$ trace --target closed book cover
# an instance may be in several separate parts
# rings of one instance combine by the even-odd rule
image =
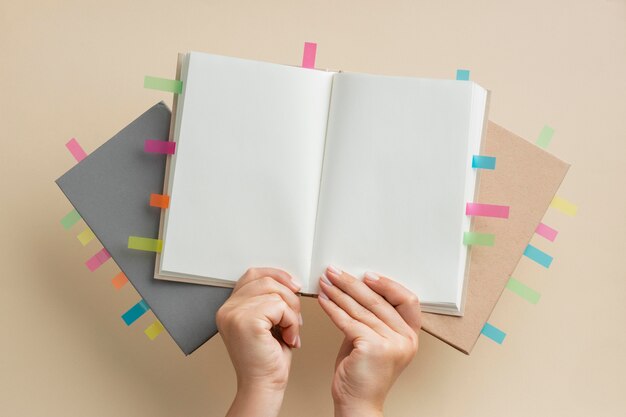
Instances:
[[[434,314],[423,314],[423,329],[468,355],[471,351],[514,270],[521,258],[526,247],[542,219],[570,166],[542,149],[493,122],[489,122],[482,154],[496,157],[496,169],[482,172],[476,202],[506,205],[510,206],[508,219],[475,216],[472,228],[474,232],[494,234],[496,244],[487,247],[475,246],[472,251],[464,317],[452,317]]]
[[[215,315],[217,310],[230,295],[232,289],[187,284],[153,279],[155,253],[132,250],[128,248],[128,236],[157,237],[159,227],[159,209],[149,205],[150,193],[162,193],[166,157],[144,152],[144,140],[149,139],[168,140],[171,112],[164,103],[159,103],[148,110],[59,178],[57,184],[102,244],[184,353],[190,354],[216,333]]]

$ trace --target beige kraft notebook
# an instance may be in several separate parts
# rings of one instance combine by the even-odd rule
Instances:
[[[452,317],[434,314],[423,314],[423,329],[466,354],[470,353],[483,328],[519,261],[537,226],[541,221],[568,170],[569,165],[540,148],[494,123],[489,122],[483,151],[485,155],[496,156],[496,170],[482,172],[477,201],[510,205],[510,215],[508,219],[476,218],[473,227],[475,231],[495,234],[496,244],[492,247],[473,247],[464,317]]]

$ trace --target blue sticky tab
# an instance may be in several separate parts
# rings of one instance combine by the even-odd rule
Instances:
[[[496,157],[487,156],[473,155],[472,160],[472,168],[474,168],[494,170],[496,166]]]
[[[545,267],[545,268],[549,268],[553,260],[553,257],[549,255],[537,248],[529,244],[528,244],[524,252],[524,255],[532,260]]]
[[[133,323],[146,312],[151,308],[146,303],[143,299],[132,307],[125,313],[121,316],[128,327]]]
[[[504,332],[492,325],[486,322],[484,326],[480,333],[491,339],[497,343],[501,345],[506,336]]]
[[[464,69],[457,69],[456,76],[456,80],[463,80],[468,81],[470,78],[470,70]]]

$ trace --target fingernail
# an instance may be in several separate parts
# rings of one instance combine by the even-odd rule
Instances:
[[[303,324],[303,318],[301,313],[299,313],[299,325],[302,326]]]
[[[326,284],[330,286],[334,286],[333,285],[328,279],[325,274],[322,274],[321,276],[321,280]]]
[[[379,280],[380,277],[376,274],[368,271],[369,272],[365,272],[365,277],[370,280],[375,281]]]
[[[318,296],[323,299],[325,300],[329,300],[328,296],[320,289]]]
[[[293,277],[291,277],[291,280],[293,284],[299,288],[301,288],[302,284],[298,281]]]
[[[294,343],[295,348],[300,348],[301,346],[301,341],[300,336],[297,336],[295,340],[295,345]]]
[[[342,271],[337,268],[334,266],[329,264],[328,269],[331,273],[333,273],[337,275],[341,275]]]

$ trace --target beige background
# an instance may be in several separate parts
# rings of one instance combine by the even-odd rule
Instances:
[[[103,1],[2,1],[0,8],[0,83],[2,87],[0,173],[3,193],[1,201],[0,344],[0,414],[8,416],[216,416],[224,413],[235,391],[234,375],[221,340],[216,337],[187,359],[165,333],[151,343],[141,331],[154,320],[151,312],[129,328],[118,317],[139,298],[130,286],[116,293],[109,281],[118,270],[112,262],[89,274],[82,262],[100,247],[94,242],[84,249],[75,238],[82,224],[66,232],[58,221],[71,207],[52,181],[74,164],[63,144],[74,135],[89,153],[155,102],[172,97],[142,88],[143,75],[174,76],[177,51],[198,50],[299,66],[304,41],[317,41],[317,67],[386,74],[452,78],[457,68],[471,68],[471,77],[492,91],[490,119],[533,141],[545,123],[557,129],[549,151],[574,165],[559,193],[579,205],[579,215],[573,218],[551,210],[545,221],[561,231],[555,243],[536,238],[536,244],[556,257],[549,271],[523,259],[514,275],[542,293],[541,302],[534,306],[506,291],[490,320],[509,334],[502,346],[482,337],[469,358],[423,333],[419,354],[391,391],[386,408],[387,416],[616,416],[624,413],[626,376],[626,192],[626,5],[624,1],[404,1],[400,2],[346,1],[295,2],[291,1]],[[329,386],[340,336],[312,299],[304,299],[303,348],[295,354],[291,379],[281,416],[316,416],[332,414]]]

